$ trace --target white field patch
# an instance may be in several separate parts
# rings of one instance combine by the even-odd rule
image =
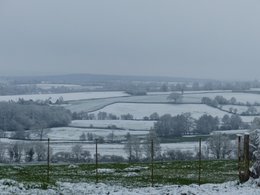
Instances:
[[[215,131],[209,134],[212,135],[216,133],[218,133],[230,135],[234,135],[241,134],[242,135],[249,132],[251,130],[244,129],[246,130],[227,130],[223,131],[225,130],[219,131]]]
[[[246,112],[247,111],[249,107],[247,106],[233,105],[224,105],[223,104],[222,109],[229,111],[230,108],[234,109],[232,110],[237,109],[237,113],[241,114],[242,112]],[[254,106],[252,107],[256,108],[257,112],[260,112],[260,106]]]
[[[62,141],[71,140],[79,141],[82,134],[85,133],[87,139],[87,133],[91,133],[95,136],[101,136],[107,139],[106,137],[110,134],[113,133],[115,138],[113,139],[122,140],[129,132],[131,135],[135,135],[142,136],[148,134],[149,130],[126,130],[110,129],[106,129],[88,128],[84,128],[66,127],[60,127],[56,128],[53,128],[46,130],[48,132],[44,134],[43,139],[45,139],[49,138],[52,140],[58,140]],[[38,135],[31,131],[31,139],[39,139]]]
[[[149,130],[155,125],[153,124],[157,121],[143,121],[125,120],[73,120],[70,124],[70,126],[77,127],[90,127],[101,128],[105,128],[115,126],[118,128],[124,129],[129,130],[127,129],[134,130]]]
[[[124,114],[132,114],[134,117],[134,119],[142,119],[146,116],[150,116],[152,113],[156,112],[161,116],[165,114],[170,114],[174,116],[180,114],[186,113],[189,112],[193,118],[198,118],[204,114],[209,114],[213,116],[217,116],[222,118],[227,113],[215,108],[213,108],[209,106],[201,104],[152,104],[132,103],[117,103],[108,106],[102,109],[92,113],[97,114],[101,111],[114,114],[118,116],[120,116]]]
[[[95,149],[95,143],[86,142],[74,141],[61,141],[63,140],[54,141],[50,140],[50,144],[52,151],[53,155],[54,154],[58,152],[71,152],[73,146],[77,145],[77,144],[81,145],[83,150],[86,150],[90,152],[92,157],[94,157],[96,147]],[[114,155],[121,156],[125,158],[127,158],[127,154],[124,149],[124,143],[120,144],[116,143],[115,144],[109,143],[105,143],[101,144],[102,143],[98,144],[98,153],[103,156],[104,155]],[[199,146],[199,142],[182,142],[178,143],[164,143],[160,144],[162,153],[172,150],[189,151],[195,154],[196,151]],[[0,143],[4,143],[7,148],[8,146],[7,144],[18,142],[21,143],[29,143],[31,144],[38,143],[38,141],[29,141],[13,140],[6,138],[0,138]],[[205,146],[206,142],[202,142],[202,146]],[[47,143],[48,142],[44,141],[42,142],[46,144],[46,148],[47,147]]]
[[[233,92],[230,90],[202,90],[200,91],[184,91],[184,95],[183,93],[184,97],[186,94],[195,94],[214,93],[212,94],[218,93],[222,93]],[[177,93],[181,94],[181,92],[179,91],[169,91],[167,92],[148,92],[147,95],[168,95],[172,93]]]
[[[63,87],[73,89],[80,89],[84,87],[80,85],[68,84],[59,84],[45,83],[42,83],[38,84],[21,84],[17,86],[26,87],[35,87],[40,88],[46,90],[53,88]]]
[[[45,100],[50,99],[50,101],[54,102],[61,97],[63,97],[64,101],[82,100],[93,99],[107,98],[118,97],[129,96],[129,95],[121,91],[115,91],[113,92],[87,92],[69,93],[49,94],[43,94],[23,95],[14,95],[0,96],[0,101],[15,101],[15,102],[22,98],[22,99],[27,100],[35,100],[33,101],[40,100]]]
[[[247,103],[247,102],[251,103],[255,103],[256,102],[260,103],[260,94],[242,93],[202,93],[200,94],[186,94],[185,97],[191,97],[195,98],[200,99],[203,97],[208,97],[213,99],[214,98],[217,96],[222,96],[227,99],[229,100],[230,99],[233,97],[235,97],[237,101],[238,102]]]
[[[91,153],[92,157],[94,157],[95,151],[95,147],[96,147],[94,143],[85,143],[68,142],[64,143],[60,142],[51,142],[51,147],[54,154],[58,152],[63,152],[67,151],[67,152],[71,151],[71,148],[77,144],[81,145],[83,150],[87,150]],[[195,154],[196,151],[199,146],[199,142],[183,142],[179,143],[164,143],[160,144],[162,153],[172,150],[189,151]],[[103,156],[104,155],[114,155],[121,156],[125,158],[127,158],[127,154],[124,149],[124,144],[110,144],[104,143],[106,144],[98,144],[98,153]],[[204,142],[201,143],[203,147],[207,144]]]
[[[134,96],[122,97],[118,97],[103,99],[94,99],[83,101],[85,100],[69,102],[69,104],[64,104],[63,107],[72,111],[73,112],[78,112],[82,111],[89,112],[101,109],[102,108],[107,105],[119,102],[131,102],[158,103],[165,103],[170,102],[167,100],[167,96],[169,95],[151,95],[147,96]],[[199,99],[198,103],[200,101]]]

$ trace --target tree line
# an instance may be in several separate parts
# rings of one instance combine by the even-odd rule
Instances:
[[[158,121],[154,124],[154,129],[158,135],[158,136],[163,137],[178,137],[182,136],[186,134],[209,134],[213,131],[218,130],[229,130],[234,129],[232,130],[248,128],[249,126],[248,124],[243,122],[240,116],[236,115],[224,115],[221,119],[218,117],[214,117],[210,115],[206,114],[205,114],[201,116],[197,119],[192,118],[190,113],[185,113],[183,114],[178,115],[174,116],[169,115],[171,114],[166,114],[160,117]]]
[[[29,104],[24,104],[16,103],[11,101],[9,102],[0,102],[0,129],[4,131],[20,131],[46,128],[66,126],[71,122],[71,112],[61,107],[56,106],[52,106],[45,104],[40,105],[32,102]]]

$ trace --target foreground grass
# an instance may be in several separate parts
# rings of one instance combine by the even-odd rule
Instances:
[[[47,177],[47,165],[30,165],[8,166],[0,166],[0,179],[12,179],[24,183],[35,183],[41,185],[39,186],[54,185],[57,181],[68,182],[96,182],[95,165],[93,164],[80,164],[76,166],[62,165],[51,165],[50,170],[50,178]],[[147,163],[103,163],[98,165],[99,169],[104,170],[98,174],[98,182],[110,184],[119,184],[125,186],[151,186],[151,165]],[[158,162],[154,164],[154,183],[157,185],[179,184],[181,185],[185,184],[198,183],[199,181],[198,169],[199,165],[197,161],[176,161],[174,162]],[[200,183],[219,183],[227,181],[236,180],[237,178],[237,166],[236,161],[227,160],[223,161],[202,161],[201,179]]]

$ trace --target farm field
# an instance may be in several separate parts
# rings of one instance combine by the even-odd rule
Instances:
[[[95,152],[95,143],[85,142],[80,141],[78,140],[74,140],[74,141],[70,139],[68,140],[62,139],[58,140],[52,140],[51,138],[50,144],[51,150],[52,148],[52,153],[54,154],[58,152],[70,152],[73,146],[79,144],[81,145],[83,150],[86,150],[90,152],[92,157],[94,156]],[[124,143],[116,144],[118,143],[99,143],[98,146],[98,153],[101,155],[116,155],[121,156],[127,159],[127,155],[124,149]],[[162,153],[168,151],[168,150],[172,150],[189,151],[195,154],[196,150],[198,147],[198,141],[193,141],[189,142],[169,143],[162,143],[160,144],[161,150]],[[29,143],[33,145],[34,144],[39,142],[40,141],[20,140],[16,140],[5,138],[0,138],[0,142],[5,144],[6,148],[9,145],[7,144],[16,142],[21,143]],[[46,144],[47,147],[47,142],[43,141],[42,143]],[[205,142],[202,142],[203,146],[205,145]]]
[[[73,120],[70,124],[70,126],[75,127],[84,127],[107,128],[112,126],[116,126],[116,127],[121,129],[140,130],[149,130],[155,125],[153,124],[157,121],[144,121],[126,120]]]
[[[26,87],[35,87],[47,90],[53,88],[64,87],[72,89],[80,89],[84,87],[80,85],[70,84],[61,84],[45,83],[40,83],[38,84],[20,84],[17,86]]]
[[[151,179],[150,170],[151,166],[150,163],[103,163],[98,165],[99,172],[98,181],[106,184],[126,186],[130,187],[151,186]],[[198,161],[174,161],[170,162],[159,162],[154,164],[154,183],[157,185],[163,184],[164,185],[180,184],[185,185],[193,183],[198,183]],[[51,165],[50,172],[50,178],[49,183],[55,185],[56,182],[86,182],[90,183],[96,181],[95,172],[95,164],[81,164],[72,166],[68,165]],[[227,160],[225,161],[202,161],[201,183],[219,183],[237,180],[237,172],[236,161]],[[19,166],[0,166],[0,172],[1,170],[0,178],[11,179],[26,183],[36,183],[40,184],[47,181],[47,165],[21,165]]]
[[[103,99],[84,100],[80,101],[69,101],[68,104],[63,105],[63,107],[72,111],[73,112],[79,112],[81,111],[90,112],[98,110],[108,105],[119,102],[131,102],[158,103],[169,103],[169,101],[167,99],[168,95],[150,95],[148,96],[135,96],[123,97],[119,97]]]
[[[88,133],[92,133],[93,135],[100,136],[104,137],[106,139],[107,136],[112,133],[114,134],[115,138],[120,139],[120,140],[124,138],[128,132],[129,133],[132,135],[144,135],[148,133],[148,130],[138,130],[110,129],[87,128],[65,127],[58,127],[56,128],[52,128],[46,131],[46,133],[43,137],[43,139],[45,139],[49,138],[55,140],[72,140],[79,141],[80,136],[84,133],[85,133],[86,137]],[[31,138],[36,138],[37,140],[37,136],[34,136],[32,133]]]
[[[185,94],[185,98],[186,97],[197,99],[201,99],[203,97],[208,97],[213,99],[214,98],[217,96],[222,96],[227,99],[229,100],[230,99],[233,97],[235,97],[238,103],[239,102],[246,103],[248,102],[254,104],[252,103],[259,102],[260,104],[260,94],[244,93],[202,93],[200,94]]]
[[[210,114],[214,116],[222,117],[227,113],[215,108],[213,108],[209,106],[201,104],[148,104],[136,103],[138,104],[132,103],[117,103],[108,106],[104,108],[92,113],[96,114],[99,112],[105,112],[114,114],[118,116],[120,116],[128,113],[133,115],[135,120],[136,119],[142,119],[146,116],[150,116],[152,113],[156,112],[161,116],[165,114],[177,115],[183,113],[190,112],[192,117],[197,118],[204,114]]]
[[[229,111],[230,108],[234,109],[232,110],[237,109],[237,113],[240,114],[247,111],[249,107],[249,106],[232,105],[224,105],[223,104],[222,109]],[[260,112],[260,106],[252,106],[258,111],[256,112]]]
[[[223,131],[225,130],[221,131],[215,131],[211,133],[211,135],[215,133],[218,133],[230,135],[234,135],[241,134],[242,136],[242,134],[250,132],[250,130],[244,129],[240,130],[227,130]]]
[[[68,93],[48,94],[43,94],[23,95],[12,95],[0,96],[0,101],[17,101],[22,98],[25,100],[29,100],[31,99],[35,101],[38,100],[46,100],[50,98],[50,101],[54,102],[61,97],[63,97],[63,100],[66,101],[78,100],[93,99],[107,98],[118,97],[129,96],[129,95],[121,91],[113,91],[109,92],[84,92],[72,93]]]
[[[231,114],[225,111],[212,107],[202,104],[174,104],[166,103],[168,104],[162,103],[164,104],[156,103],[115,103],[106,106],[101,109],[98,110],[90,113],[96,114],[96,115],[100,112],[105,112],[114,114],[118,116],[120,116],[124,114],[132,114],[136,120],[142,120],[145,116],[149,117],[152,113],[156,112],[161,116],[165,114],[170,114],[174,116],[180,114],[181,114],[189,112],[193,118],[197,119],[204,114],[207,114],[221,118],[226,114],[231,115]],[[245,122],[252,122],[256,116],[241,116],[242,120]]]
[[[181,142],[179,143],[161,143],[160,145],[162,154],[163,153],[169,151],[167,150],[172,150],[189,151],[195,154],[196,150],[198,147],[198,142]],[[71,142],[61,143],[63,142],[53,142],[51,145],[54,154],[58,152],[71,151],[71,148],[76,144],[81,144],[83,150],[87,150],[91,153],[92,157],[94,157],[95,151],[95,144],[86,144]],[[98,153],[101,155],[114,155],[121,156],[127,159],[127,154],[124,149],[124,144],[98,144]],[[203,147],[205,144],[205,142],[203,142]]]

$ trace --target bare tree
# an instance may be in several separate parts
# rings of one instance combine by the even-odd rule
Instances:
[[[15,144],[10,144],[8,150],[9,157],[11,162],[21,162],[21,159],[24,148],[23,144],[18,142],[13,143]]]
[[[168,100],[173,101],[174,101],[174,103],[180,102],[182,100],[183,96],[181,94],[177,93],[171,93],[167,98]]]
[[[219,133],[214,133],[207,141],[207,145],[210,152],[216,159],[224,159],[231,155],[232,151],[232,146],[231,142],[228,137],[227,135]]]
[[[81,155],[83,152],[82,145],[76,144],[78,145],[75,145],[71,148],[73,156],[74,156],[76,160],[80,160],[81,156]]]
[[[151,157],[151,146],[152,148],[151,144],[153,140],[153,146],[154,156],[155,158],[159,158],[161,155],[161,151],[160,142],[158,137],[154,129],[152,129],[150,130],[148,135],[146,135],[146,137],[143,144],[142,143],[142,147],[145,157],[148,159],[152,158]]]
[[[132,136],[129,132],[127,135],[127,141],[124,146],[124,149],[127,154],[128,158],[130,162],[132,161],[133,153],[133,149]]]
[[[37,159],[37,161],[42,161],[46,160],[47,156],[47,146],[45,144],[41,143],[37,143],[34,145],[34,149]]]
[[[128,156],[129,160],[130,161],[138,161],[141,157],[141,145],[140,141],[137,137],[130,134],[128,134],[127,137],[127,141],[124,146],[124,149]]]
[[[5,159],[6,146],[4,145],[7,145],[1,142],[0,143],[0,162],[3,162]]]
[[[28,145],[26,146],[25,147],[25,161],[28,162],[32,162],[34,158],[35,150],[34,152],[34,147],[33,147],[29,145]]]
[[[80,141],[86,141],[86,137],[85,133],[82,133],[79,138]]]

